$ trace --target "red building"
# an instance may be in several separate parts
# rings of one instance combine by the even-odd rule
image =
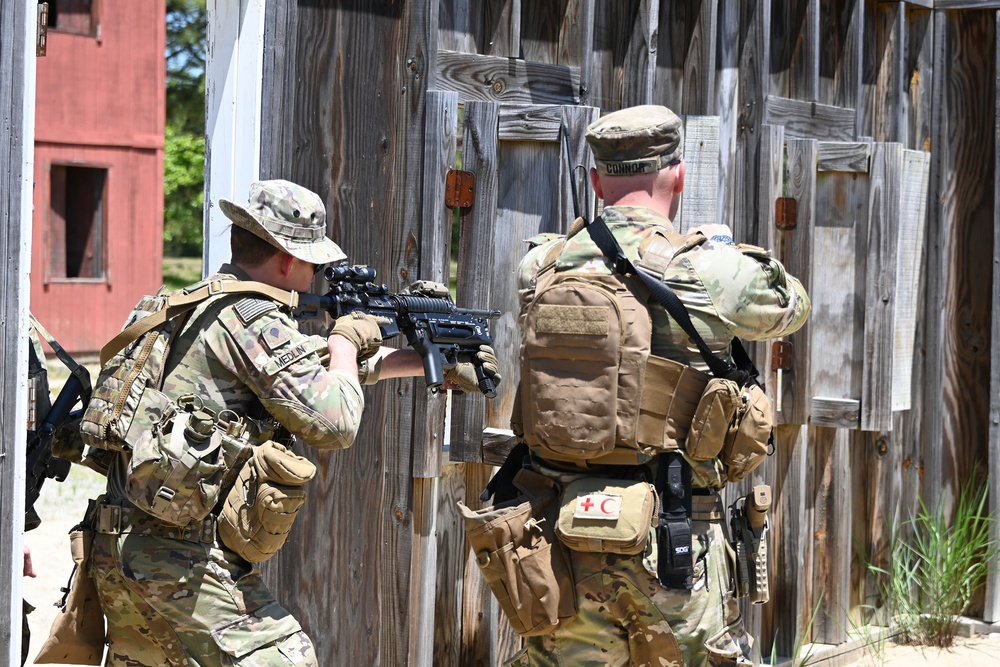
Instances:
[[[35,150],[30,309],[69,352],[95,352],[120,329],[139,296],[157,290],[162,280],[163,176],[165,100],[165,0],[49,0],[47,54],[37,59]]]

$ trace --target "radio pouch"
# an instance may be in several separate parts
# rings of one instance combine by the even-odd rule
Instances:
[[[657,526],[659,505],[654,486],[643,481],[611,479],[596,477],[584,477],[568,483],[563,489],[559,517],[556,527],[556,534],[565,546],[575,551],[627,554],[639,554],[646,548],[651,527]]]
[[[464,521],[466,533],[478,566],[514,630],[521,636],[547,635],[577,614],[576,595],[572,572],[562,544],[556,539],[554,528],[559,512],[559,494],[555,483],[539,474],[525,469],[515,475],[515,484],[524,494],[516,501],[475,511],[459,501],[458,509]]]

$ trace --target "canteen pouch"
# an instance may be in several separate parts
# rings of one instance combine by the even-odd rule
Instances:
[[[739,423],[727,440],[719,456],[724,467],[728,481],[733,483],[741,481],[762,463],[766,459],[772,439],[773,420],[771,402],[761,387],[754,383],[741,388],[742,404],[738,417]]]
[[[125,439],[131,448],[131,456],[128,464],[125,494],[139,509],[169,524],[180,526],[204,519],[219,502],[222,492],[231,486],[240,468],[251,454],[250,446],[244,439],[230,434],[217,426],[216,415],[207,409],[181,409],[156,390],[148,388],[145,393],[150,395],[140,406]],[[180,403],[192,400],[185,396]]]
[[[576,595],[572,572],[562,544],[555,538],[554,525],[559,513],[558,492],[551,480],[529,470],[520,470],[515,477],[515,484],[527,494],[516,501],[474,511],[459,501],[458,509],[464,521],[466,533],[478,566],[515,632],[522,636],[535,636],[548,634],[577,614]]]
[[[218,533],[221,540],[227,547],[251,563],[263,562],[275,554],[286,542],[297,514],[305,502],[307,495],[302,487],[315,476],[316,466],[308,459],[295,455],[279,444],[269,440],[254,448],[252,456],[241,468],[236,481],[228,493],[218,520]]]
[[[713,378],[708,383],[695,410],[685,445],[685,450],[689,457],[696,461],[710,460],[718,456],[731,432],[736,428],[736,417],[742,402],[740,387],[731,380],[720,378]]]
[[[646,548],[651,528],[658,524],[658,498],[653,485],[643,481],[612,479],[596,477],[583,477],[567,484],[562,491],[556,534],[564,545],[575,551],[624,554],[630,555],[641,553]]]
[[[105,646],[105,631],[104,618],[95,584],[89,572],[89,563],[93,532],[90,528],[78,526],[70,533],[71,549],[74,565],[68,586],[62,589],[65,596],[54,605],[59,608],[50,630],[49,636],[41,648],[34,662],[40,664],[101,665]]]

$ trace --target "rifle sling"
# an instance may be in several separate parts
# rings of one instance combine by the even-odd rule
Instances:
[[[155,313],[132,324],[109,341],[101,350],[100,361],[102,366],[128,345],[150,331],[172,319],[188,312],[206,300],[224,294],[261,294],[291,308],[298,306],[298,293],[294,291],[286,291],[257,281],[223,280],[214,280],[191,292],[180,290],[167,296],[166,306]]]
[[[29,323],[49,345],[56,354],[59,359],[80,382],[82,389],[81,395],[84,397],[83,404],[86,405],[91,394],[92,388],[90,376],[86,369],[74,360],[34,316],[29,311]]]

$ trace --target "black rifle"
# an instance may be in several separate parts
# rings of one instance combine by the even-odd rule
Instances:
[[[70,375],[55,401],[41,423],[36,430],[28,432],[26,452],[26,486],[25,509],[26,515],[30,513],[39,495],[44,481],[50,478],[60,482],[65,480],[72,465],[70,461],[57,458],[52,455],[52,444],[56,430],[65,422],[82,414],[82,409],[71,413],[71,409],[82,396],[85,405],[90,399],[79,376],[75,373]],[[78,370],[90,377],[86,370],[80,365]]]
[[[383,339],[389,339],[403,332],[409,345],[421,355],[427,386],[435,390],[444,382],[443,368],[451,368],[464,361],[471,361],[475,367],[480,391],[490,399],[496,396],[494,380],[486,375],[476,354],[481,346],[493,344],[488,321],[499,316],[501,311],[458,308],[446,292],[418,291],[408,294],[391,294],[385,284],[375,284],[376,270],[364,265],[339,265],[326,268],[324,274],[330,288],[327,295],[301,294],[294,316],[302,320],[317,317],[325,310],[335,319],[359,311],[378,318]]]

